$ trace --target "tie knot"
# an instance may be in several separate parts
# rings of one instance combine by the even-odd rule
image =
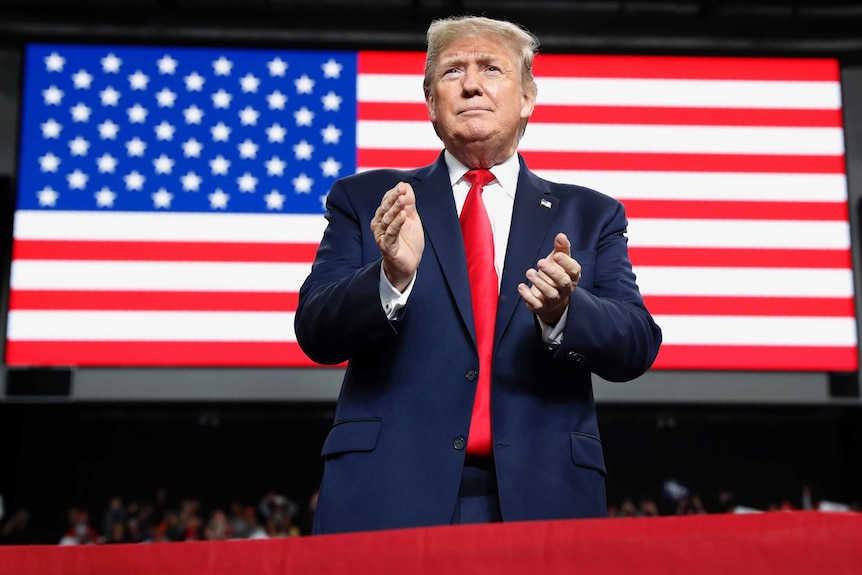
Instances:
[[[473,170],[469,170],[464,176],[465,179],[475,186],[482,188],[487,184],[495,179],[495,177],[491,171],[487,169],[475,169]]]

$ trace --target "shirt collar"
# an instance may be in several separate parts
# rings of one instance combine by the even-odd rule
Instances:
[[[497,182],[508,197],[514,198],[520,169],[520,165],[517,153],[511,156],[504,161],[490,168],[490,170],[495,177]],[[464,165],[447,150],[444,153],[444,158],[449,172],[451,185],[454,187],[463,177],[470,168]]]

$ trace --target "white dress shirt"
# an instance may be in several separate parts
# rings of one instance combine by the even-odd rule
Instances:
[[[502,276],[520,167],[517,153],[489,169],[496,179],[484,186],[482,197],[491,224],[494,241],[495,259],[495,267],[499,286]],[[396,318],[398,313],[406,304],[416,279],[416,274],[402,293],[395,289],[385,276],[381,264],[380,277],[380,293],[381,303],[390,320]],[[449,173],[455,204],[459,217],[472,183],[462,177],[471,169],[463,164],[446,150],[444,157]],[[562,318],[552,327],[539,320],[543,330],[543,338],[547,344],[557,345],[560,343],[567,313],[566,309]]]

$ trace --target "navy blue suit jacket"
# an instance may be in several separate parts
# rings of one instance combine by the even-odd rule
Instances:
[[[325,465],[315,522],[315,533],[325,533],[449,524],[458,493],[476,383],[472,373],[478,366],[465,253],[447,168],[441,155],[434,164],[412,171],[378,170],[347,177],[335,183],[328,196],[326,216],[329,222],[310,274],[301,289],[295,321],[296,336],[303,350],[316,362],[331,364],[349,361],[337,406],[334,425],[322,449]],[[624,207],[618,201],[587,188],[544,181],[528,170],[522,158],[497,312],[491,400],[493,444],[502,514],[505,521],[606,516],[605,465],[592,392],[591,372],[613,382],[635,378],[649,369],[660,347],[661,331],[645,308],[628,258]],[[412,184],[427,241],[411,296],[398,321],[389,321],[380,304],[379,287],[381,256],[369,227],[383,194],[401,180]],[[565,232],[572,245],[572,255],[582,266],[582,278],[571,297],[562,345],[552,350],[543,343],[534,317],[516,291],[527,269],[552,251],[555,234]]]

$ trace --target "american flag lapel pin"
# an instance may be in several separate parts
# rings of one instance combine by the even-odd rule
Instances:
[[[548,200],[543,198],[540,202],[541,206],[545,208],[549,208],[549,210],[552,206],[552,205],[551,201]]]

